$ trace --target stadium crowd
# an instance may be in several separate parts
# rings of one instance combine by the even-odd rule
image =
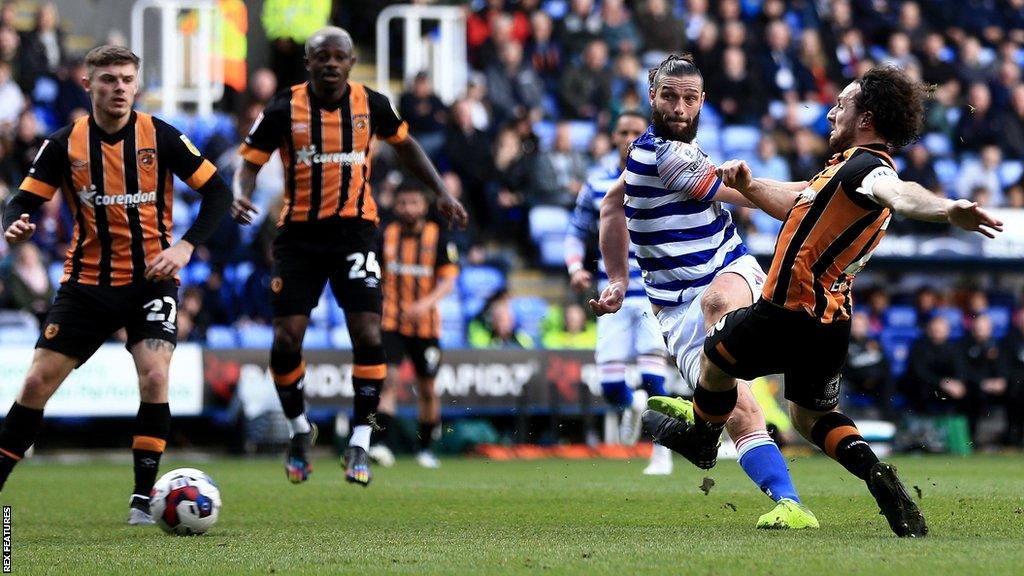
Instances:
[[[705,76],[707,96],[697,141],[713,160],[746,159],[756,175],[782,180],[810,179],[828,158],[826,113],[842,87],[878,62],[899,65],[931,88],[924,137],[897,155],[901,174],[944,196],[972,199],[988,207],[1024,208],[1024,0],[718,0],[478,0],[465,4],[471,76],[464,95],[448,104],[435,95],[426,71],[412,78],[394,104],[471,214],[470,230],[456,235],[466,269],[456,294],[445,300],[444,343],[449,346],[506,347],[592,347],[594,326],[577,302],[508,296],[506,273],[519,268],[559,269],[568,214],[591,168],[617,160],[607,132],[611,121],[624,109],[647,110],[647,69],[672,52],[692,51]],[[849,402],[883,413],[906,406],[928,413],[948,411],[966,415],[972,426],[993,403],[1005,406],[1004,442],[1020,444],[1024,438],[1024,316],[1016,293],[924,288],[914,293],[873,288],[860,295],[847,377]],[[48,132],[87,112],[89,99],[77,80],[85,73],[80,56],[66,50],[64,26],[52,4],[41,4],[30,26],[18,26],[19,3],[7,1],[0,8],[0,199],[17,188]],[[280,200],[281,163],[275,159],[260,173],[255,197],[261,220],[245,229],[228,220],[184,273],[179,321],[181,338],[219,346],[269,346],[270,252]],[[13,252],[0,242],[0,309],[27,312],[2,315],[0,342],[32,342],[38,328],[19,329],[42,315],[52,298],[71,229],[69,210],[55,199],[40,212],[35,242]],[[250,70],[248,87],[212,118],[167,118],[191,137],[228,177],[238,162],[237,145],[270,97],[301,69],[301,52],[275,53],[270,67]],[[371,182],[385,214],[403,178],[387,145],[377,142]],[[347,346],[344,320],[332,305],[315,309],[307,346]],[[753,209],[733,210],[744,236],[774,238],[780,223]],[[354,31],[372,30],[376,12],[336,8],[333,21]],[[950,235],[946,225],[894,221],[890,234]],[[175,219],[187,225],[199,204],[183,191],[175,204]],[[362,54],[370,44],[356,32]]]

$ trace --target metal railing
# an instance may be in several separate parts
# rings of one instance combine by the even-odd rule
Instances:
[[[435,93],[446,103],[450,103],[465,92],[468,76],[465,14],[463,8],[450,6],[394,5],[383,10],[378,17],[376,24],[376,38],[377,89],[391,97],[395,96],[389,89],[391,50],[389,39],[389,24],[396,19],[403,20],[404,49],[402,79],[407,81],[420,71],[429,71]],[[425,21],[438,21],[439,25],[436,33],[424,37],[422,25]]]

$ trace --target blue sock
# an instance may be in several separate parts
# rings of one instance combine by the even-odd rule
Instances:
[[[665,387],[665,377],[662,375],[646,373],[642,373],[641,376],[642,380],[641,381],[642,388],[647,392],[649,396],[667,396],[668,394]]]
[[[776,444],[771,439],[765,431],[758,431],[742,437],[736,441],[737,448],[739,452],[739,464],[748,476],[764,493],[777,502],[785,497],[800,503],[797,493],[790,477],[785,460]]]
[[[633,391],[623,379],[622,381],[604,382],[601,383],[603,395],[606,401],[611,405],[619,409],[627,408],[632,405],[633,397]]]
[[[667,396],[668,394],[665,387],[667,366],[663,357],[658,355],[640,355],[637,359],[637,365],[641,374],[641,387],[647,392],[649,396]]]

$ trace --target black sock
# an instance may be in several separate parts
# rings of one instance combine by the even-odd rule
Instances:
[[[353,426],[366,425],[370,424],[371,418],[376,419],[380,393],[386,373],[385,354],[382,344],[377,346],[359,347],[353,349],[353,363],[352,382],[355,395],[353,401],[354,409]]]
[[[721,432],[737,403],[738,393],[735,386],[725,391],[713,391],[698,385],[695,390],[693,399],[694,415],[698,428],[713,432]]]
[[[392,434],[395,418],[390,414],[378,411],[376,415],[376,421],[377,426],[372,430],[371,441],[371,445],[378,444],[383,445],[390,449],[394,449],[391,442]]]
[[[132,493],[149,498],[158,471],[161,457],[166,447],[166,441],[169,435],[171,417],[168,403],[144,403],[140,405],[135,422],[132,447],[133,451],[135,485]]]
[[[438,425],[436,422],[426,422],[420,421],[419,426],[419,430],[420,450],[425,451],[430,450],[433,442],[435,431]]]
[[[812,439],[827,455],[837,461],[853,474],[864,481],[868,479],[871,467],[879,461],[850,418],[839,412],[831,412],[820,418],[812,428]]]
[[[303,414],[305,410],[304,395],[302,383],[305,373],[305,367],[300,352],[283,352],[272,348],[270,363],[276,390],[284,413],[287,419],[291,420]]]
[[[29,408],[15,402],[0,427],[0,490],[2,488],[13,468],[23,457],[25,453],[34,442],[42,424],[43,410]]]

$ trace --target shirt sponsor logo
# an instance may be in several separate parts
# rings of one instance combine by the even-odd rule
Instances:
[[[132,194],[104,195],[98,194],[95,185],[91,185],[89,189],[83,188],[77,192],[82,203],[92,207],[99,206],[111,206],[116,205],[130,207],[156,203],[157,197],[156,191],[146,192],[139,192]]]
[[[365,163],[366,157],[365,152],[361,151],[353,152],[319,153],[314,145],[308,145],[296,151],[297,162],[309,166],[316,164],[332,164],[355,165],[361,165]]]

